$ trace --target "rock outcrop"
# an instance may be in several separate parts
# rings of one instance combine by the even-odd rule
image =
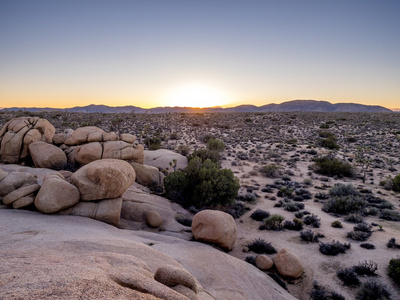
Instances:
[[[36,141],[42,141],[48,143],[52,143],[52,140],[55,133],[55,127],[49,122],[47,120],[36,117],[20,117],[11,120],[2,127],[0,131],[0,160],[7,163],[23,163],[29,156],[29,150],[28,148],[30,144]]]
[[[165,170],[172,171],[182,169],[187,167],[188,161],[186,157],[182,155],[169,150],[163,149],[157,150],[148,150],[144,151],[144,164],[156,167],[160,170]],[[175,167],[172,165],[175,159],[176,163]]]
[[[236,225],[234,220],[232,216],[224,212],[213,210],[204,210],[194,215],[192,223],[192,233],[196,240],[203,241],[215,244],[224,249],[229,250],[233,250],[237,235]]]

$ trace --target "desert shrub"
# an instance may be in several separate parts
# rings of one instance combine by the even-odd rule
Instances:
[[[236,202],[235,204],[222,208],[221,210],[229,214],[235,219],[239,218],[245,214],[246,212],[250,210],[250,208],[246,206],[241,203]]]
[[[363,222],[363,217],[357,214],[351,214],[347,216],[343,219],[346,221],[352,223],[359,223]]]
[[[379,217],[386,220],[393,221],[400,221],[400,212],[393,210],[387,209],[383,209],[380,214]]]
[[[267,242],[263,239],[262,239],[259,238],[254,240],[250,243],[247,246],[250,252],[251,251],[252,251],[258,254],[272,254],[277,253],[276,249],[270,244],[272,243]]]
[[[383,300],[387,299],[387,300],[391,299],[391,294],[389,288],[385,285],[374,279],[370,279],[363,283],[357,293],[356,298],[358,300],[374,300],[378,299]]]
[[[239,199],[246,202],[255,202],[256,200],[256,195],[252,193],[247,193],[245,195],[241,195],[240,194]]]
[[[332,222],[331,225],[332,227],[337,228],[343,228],[343,227],[342,223],[338,220],[336,220]]]
[[[260,226],[260,229],[274,230],[278,230],[282,229],[282,223],[284,219],[284,217],[280,215],[276,214],[272,214],[274,215],[270,215],[268,218],[264,219],[264,224]]]
[[[203,161],[198,157],[189,160],[188,167],[182,170],[171,173],[165,177],[164,182],[167,197],[173,201],[178,203],[185,207],[193,206],[197,207],[201,207],[232,204],[234,200],[238,195],[238,191],[240,187],[238,179],[234,177],[233,172],[227,169],[220,169],[219,166],[210,160]]]
[[[300,233],[300,237],[303,241],[310,242],[318,242],[320,237],[321,238],[324,237],[324,236],[318,233],[314,233],[312,230],[306,229],[308,230],[302,230]]]
[[[333,150],[338,150],[340,148],[338,144],[333,140],[329,138],[325,138],[327,139],[320,139],[319,143],[321,146],[322,147]]]
[[[303,220],[304,224],[313,226],[315,228],[319,228],[321,223],[320,222],[321,219],[317,217],[319,216],[312,214],[311,215],[307,215]]]
[[[204,136],[200,137],[200,140],[203,142],[207,144],[207,142],[211,139],[215,139],[215,136],[211,134],[205,134]]]
[[[245,259],[245,261],[255,266],[256,266],[256,256],[247,256]]]
[[[342,196],[357,195],[358,193],[354,186],[351,184],[346,184],[338,183],[340,184],[335,184],[329,191],[329,195],[334,197],[335,196]]]
[[[395,177],[394,177],[393,181],[393,185],[392,189],[397,192],[400,192],[400,174],[398,175]]]
[[[370,215],[374,216],[378,215],[379,211],[379,209],[374,207],[368,207],[366,211],[364,212],[368,215]]]
[[[213,138],[209,139],[206,145],[208,149],[212,151],[216,151],[220,152],[224,150],[225,148],[225,144],[222,140]]]
[[[329,131],[325,131],[321,130],[319,131],[318,132],[319,137],[324,138],[330,139],[335,141],[336,140],[337,140],[336,136],[334,135],[335,134]]]
[[[313,300],[346,300],[343,296],[338,293],[320,285],[319,285],[317,281],[313,281],[313,288],[310,294],[310,299]]]
[[[284,203],[285,210],[292,212],[296,212],[302,209],[304,209],[305,205],[302,203],[286,202],[288,203]]]
[[[352,231],[347,233],[347,237],[354,240],[361,241],[366,241],[371,235],[371,233],[358,231]]]
[[[149,150],[157,150],[161,148],[161,138],[157,136],[152,136],[154,137],[146,137],[144,141],[144,143],[148,146]]]
[[[264,219],[269,217],[270,215],[270,213],[266,211],[259,209],[258,209],[252,213],[250,217],[254,220],[259,221],[263,221]]]
[[[316,172],[323,175],[330,176],[347,177],[351,177],[353,173],[353,171],[352,166],[348,163],[344,161],[339,160],[330,156],[326,156],[322,157],[319,157],[314,160],[314,164],[312,166],[315,171]]]
[[[354,269],[355,268],[345,268],[343,269],[339,269],[337,272],[337,277],[342,281],[344,285],[351,286],[358,286],[360,283],[360,281],[357,274]]]
[[[271,278],[283,288],[286,290],[287,290],[287,287],[285,282],[280,278],[278,274],[270,272],[271,273],[267,273]]]
[[[189,154],[189,147],[185,145],[179,145],[178,147],[178,151],[181,155],[186,156]]]
[[[299,219],[295,218],[294,217],[293,221],[286,220],[284,223],[283,227],[286,229],[291,230],[299,231],[303,229],[303,221]]]
[[[220,155],[218,151],[212,151],[208,149],[206,149],[202,148],[204,149],[199,149],[194,151],[194,152],[187,156],[188,161],[191,161],[193,158],[198,157],[203,161],[201,162],[207,161],[205,160],[209,159],[215,163],[219,163],[220,157]]]
[[[304,215],[304,213],[302,212],[296,212],[295,215],[296,218],[301,219]]]
[[[394,258],[390,260],[388,267],[388,274],[396,283],[400,284],[400,258]]]
[[[362,243],[361,242],[360,247],[370,250],[372,250],[376,248],[375,245],[368,243]]]
[[[396,239],[395,238],[391,238],[391,240],[390,238],[386,245],[389,248],[399,248],[400,250],[400,245],[396,243]]]
[[[372,233],[372,226],[367,223],[363,222],[362,222],[358,224],[353,227],[353,230],[356,231]]]
[[[351,244],[350,243],[348,244],[342,243],[338,241],[333,241],[330,243],[320,243],[319,245],[319,249],[322,254],[326,255],[335,256],[339,254],[340,253],[345,253],[346,251],[347,250],[351,248]]]
[[[281,187],[277,194],[277,196],[282,197],[290,197],[288,198],[292,197],[293,191],[293,189],[291,188],[289,188],[285,186],[284,186],[282,187]]]
[[[351,213],[355,213],[363,211],[364,207],[367,205],[367,201],[363,200],[361,197],[355,196],[339,196],[331,198],[323,204],[322,209],[323,211],[340,215],[347,215]]]
[[[354,270],[358,275],[377,276],[377,274],[375,273],[378,268],[378,264],[372,261],[362,261],[364,262],[359,262],[358,265],[354,266]]]
[[[258,171],[266,177],[273,178],[279,176],[279,168],[276,164],[272,163],[261,167]]]

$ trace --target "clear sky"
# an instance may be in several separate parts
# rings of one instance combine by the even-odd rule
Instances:
[[[327,100],[333,103],[350,102],[372,105],[381,105],[389,108],[400,107],[400,0],[278,0],[274,1],[218,0],[67,0],[0,0],[0,107],[29,106],[71,107],[92,104],[104,104],[112,106],[133,105],[146,108],[158,106],[232,106],[240,104],[263,105],[297,99]]]

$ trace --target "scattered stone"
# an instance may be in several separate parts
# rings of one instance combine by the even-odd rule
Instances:
[[[63,151],[59,148],[51,144],[49,144],[44,142],[38,141],[30,144],[29,149],[32,159],[36,168],[46,168],[50,169],[59,170],[63,169],[67,164],[67,157]]]
[[[156,228],[160,227],[163,223],[163,219],[160,215],[160,214],[155,211],[151,210],[146,213],[146,220],[147,224],[151,227]]]
[[[154,279],[159,282],[167,286],[172,287],[179,285],[182,285],[189,288],[197,294],[197,287],[195,279],[188,271],[183,269],[171,266],[165,266],[163,267],[159,267],[154,275]]]
[[[274,260],[278,273],[282,276],[290,278],[295,278],[295,279],[300,277],[304,269],[300,261],[297,256],[289,251],[288,249],[284,248],[278,253]]]
[[[204,210],[194,215],[192,223],[192,232],[196,240],[214,243],[224,249],[229,250],[233,250],[237,235],[236,225],[234,220],[232,216],[224,212],[213,210]]]
[[[34,204],[38,210],[44,213],[54,213],[72,206],[79,202],[79,192],[77,188],[73,185],[69,183],[59,174],[50,174],[45,176],[42,186],[39,191],[35,199]]]
[[[134,183],[136,176],[133,167],[128,163],[122,160],[110,159],[104,159],[92,162],[82,167],[71,176],[71,183],[75,185],[79,189],[80,195],[82,201],[88,201],[115,198],[120,196]]]
[[[264,255],[258,255],[256,258],[256,265],[259,269],[264,270],[268,270],[273,267],[273,262],[268,256]]]

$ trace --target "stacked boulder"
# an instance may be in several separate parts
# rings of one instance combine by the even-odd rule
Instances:
[[[24,163],[30,158],[29,149],[29,145],[34,142],[41,141],[48,143],[52,143],[52,140],[55,133],[55,127],[49,122],[47,120],[36,117],[19,117],[9,121],[4,125],[0,131],[0,155],[1,161],[14,164]]]
[[[12,205],[13,208],[21,208],[34,205],[35,208],[43,213],[55,213],[75,215],[88,217],[109,223],[116,226],[118,225],[120,219],[122,204],[122,200],[121,196],[134,182],[136,177],[134,169],[129,163],[122,160],[110,159],[105,159],[92,162],[86,165],[73,174],[68,180],[59,172],[52,173],[44,176],[42,185],[39,185],[37,179],[31,174],[27,172],[14,172],[8,173],[0,169],[0,197],[5,205]]]

